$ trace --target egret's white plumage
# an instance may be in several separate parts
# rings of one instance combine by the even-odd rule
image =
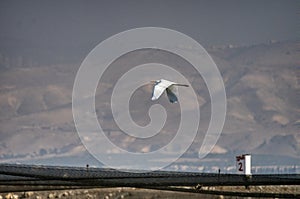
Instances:
[[[167,95],[170,102],[172,103],[176,103],[178,102],[177,93],[178,93],[176,85],[177,86],[183,86],[188,87],[188,85],[182,84],[180,84],[166,80],[162,79],[155,81],[155,83],[153,89],[152,98],[150,99],[155,100],[157,100],[163,93],[166,90]]]

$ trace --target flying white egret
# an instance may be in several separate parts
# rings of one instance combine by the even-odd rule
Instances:
[[[178,99],[176,95],[178,93],[177,88],[176,86],[180,86],[189,87],[189,85],[183,84],[181,84],[173,82],[167,80],[161,79],[162,80],[150,81],[154,83],[153,91],[151,100],[155,100],[159,99],[159,98],[163,93],[166,90],[167,95],[170,102],[173,103],[177,103],[178,101]]]

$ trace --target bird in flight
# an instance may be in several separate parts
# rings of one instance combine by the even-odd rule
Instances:
[[[177,103],[178,101],[178,99],[176,95],[178,93],[177,89],[177,85],[178,86],[190,87],[188,86],[190,85],[182,84],[177,83],[162,79],[154,81],[150,81],[153,83],[154,83],[152,96],[151,100],[154,100],[152,101],[159,99],[159,98],[163,93],[166,90],[167,95],[170,102],[173,103]]]

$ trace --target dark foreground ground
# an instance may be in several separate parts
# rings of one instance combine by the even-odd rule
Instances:
[[[165,190],[160,190],[137,188],[103,188],[81,189],[74,189],[52,190],[43,191],[7,192],[5,190],[12,189],[11,187],[0,186],[0,199],[18,199],[22,198],[35,199],[52,199],[50,198],[74,199],[124,199],[128,198],[133,199],[148,199],[169,198],[176,199],[201,198],[205,199],[216,198],[245,198],[243,197],[252,198],[300,198],[300,185],[295,185],[285,186],[253,186],[246,189],[242,186],[235,186],[203,187],[197,190],[193,187],[180,187],[188,190],[193,189],[200,193],[192,193],[175,191]]]
[[[161,198],[239,198],[243,197],[262,198],[300,198],[300,174],[254,175],[248,176],[232,174],[199,173],[193,172],[158,171],[148,172],[126,172],[103,168],[93,168],[71,167],[32,165],[4,164],[0,164],[0,199],[12,199],[27,198],[31,199],[56,198],[67,198],[72,199],[91,198],[117,199],[130,198],[152,199]]]

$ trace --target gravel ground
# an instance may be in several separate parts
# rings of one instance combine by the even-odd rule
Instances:
[[[207,199],[211,198],[215,199],[228,198],[242,198],[244,197],[232,196],[228,196],[208,194],[198,193],[189,193],[170,191],[157,190],[134,188],[95,188],[93,189],[86,189],[64,190],[38,191],[15,192],[7,193],[0,193],[0,199],[19,199],[23,198],[30,199],[53,199],[57,198],[66,199],[124,199],[128,198],[133,199],[160,199],[158,198],[187,199],[200,198]],[[225,187],[219,186],[221,187],[202,187],[201,190],[204,191],[215,191],[217,192],[222,191],[226,192],[253,193],[266,193],[295,194],[300,195],[300,186],[254,186],[247,189],[241,186],[235,186]]]
[[[53,199],[57,198],[66,199],[124,199],[128,198],[133,199],[146,199],[167,198],[174,199],[178,198],[179,199],[198,198],[200,194],[190,193],[182,193],[170,191],[151,190],[147,189],[127,188],[96,188],[94,189],[82,189],[72,190],[36,191],[19,192],[0,194],[0,199],[18,199],[22,198],[31,199]],[[206,198],[212,198],[207,196]]]

